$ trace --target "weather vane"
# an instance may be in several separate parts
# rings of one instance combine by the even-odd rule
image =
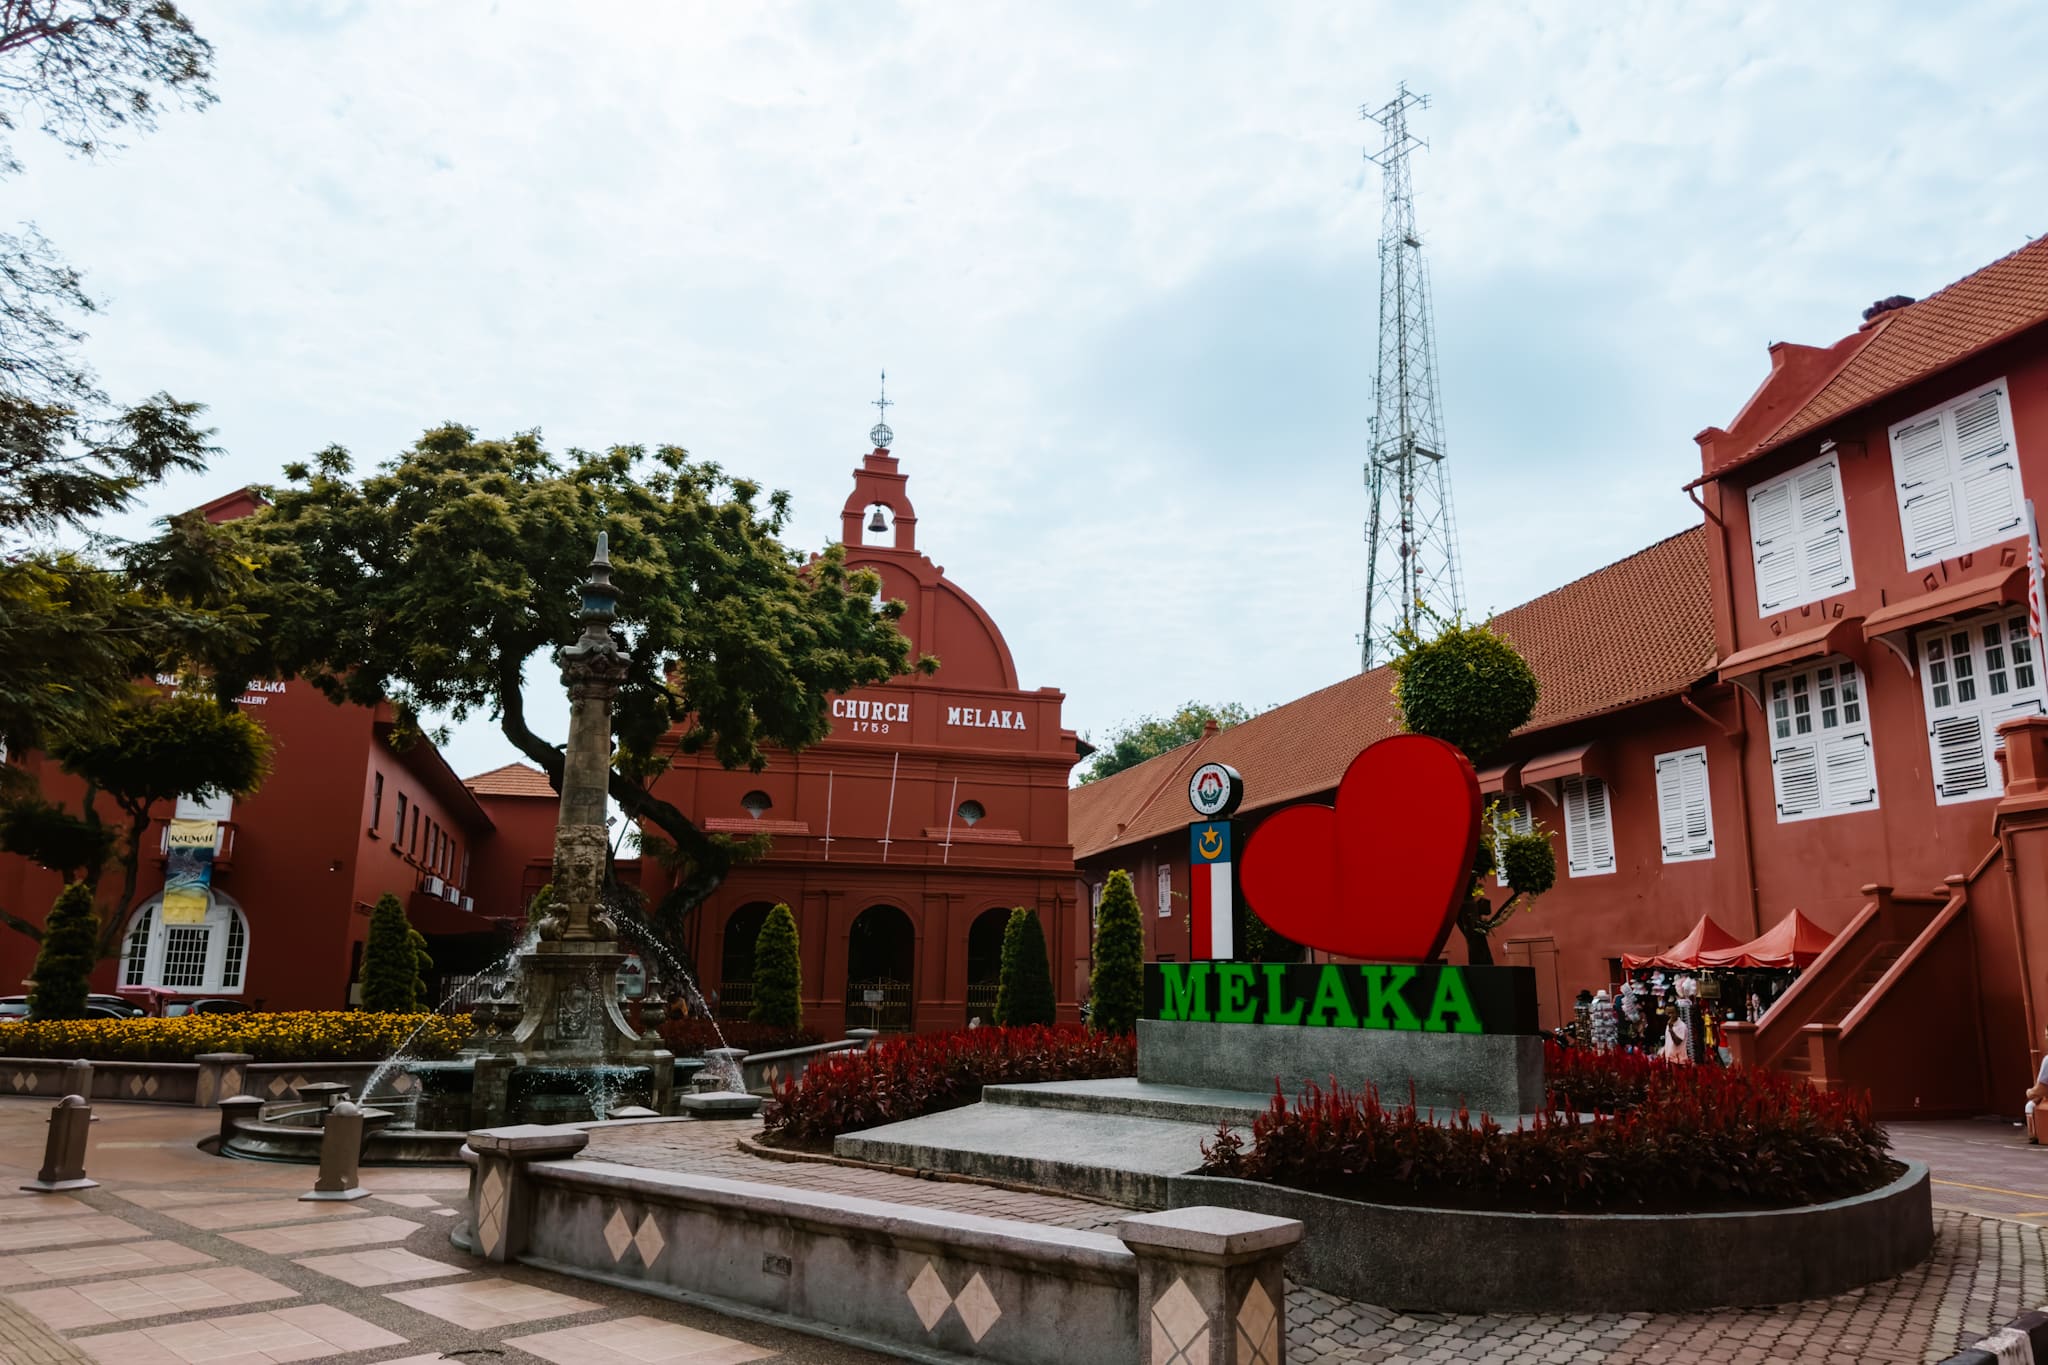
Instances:
[[[893,440],[893,432],[886,422],[886,408],[895,404],[886,398],[886,369],[881,374],[881,396],[871,404],[878,408],[878,413],[881,418],[871,430],[870,438],[876,448],[882,450],[889,449]]]

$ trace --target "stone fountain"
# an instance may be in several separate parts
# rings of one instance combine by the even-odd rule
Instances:
[[[520,1013],[509,1034],[476,1060],[472,1103],[477,1127],[504,1123],[509,1110],[508,1087],[515,1068],[555,1068],[569,1074],[597,1070],[626,1075],[645,1067],[648,1091],[639,1101],[666,1113],[673,1084],[673,1055],[641,1040],[622,1013],[614,983],[626,956],[616,940],[617,929],[600,906],[609,850],[606,811],[612,747],[610,706],[628,671],[629,655],[612,635],[618,593],[611,581],[607,534],[600,532],[582,595],[580,638],[560,652],[561,675],[572,705],[552,868],[553,903],[540,923],[538,944],[519,957]]]

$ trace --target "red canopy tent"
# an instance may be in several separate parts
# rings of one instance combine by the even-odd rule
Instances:
[[[1705,955],[1741,946],[1735,937],[1723,929],[1707,915],[1703,915],[1688,934],[1665,952],[1646,957],[1624,954],[1622,961],[1625,971],[1643,968],[1699,968]]]
[[[1703,954],[1700,965],[1715,968],[1740,967],[1805,968],[1832,942],[1832,936],[1794,909],[1776,924],[1751,942]]]

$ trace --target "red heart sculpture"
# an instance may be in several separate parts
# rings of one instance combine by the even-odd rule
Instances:
[[[1353,759],[1339,785],[1336,806],[1298,805],[1282,809],[1258,826],[1243,851],[1240,886],[1246,899],[1268,926],[1294,941],[1339,955],[1372,961],[1425,962],[1438,957],[1469,887],[1480,826],[1480,794],[1473,766],[1455,746],[1427,736],[1403,734],[1374,743]]]

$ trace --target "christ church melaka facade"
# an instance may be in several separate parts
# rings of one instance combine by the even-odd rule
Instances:
[[[1759,1025],[1728,1030],[1735,1054],[1829,1084],[1871,1088],[1881,1113],[1968,1113],[2011,1108],[2042,1058],[2048,1004],[2048,718],[2040,645],[2027,628],[2025,499],[2048,490],[2048,241],[2033,243],[1921,301],[1887,300],[1833,346],[1772,345],[1770,373],[1729,424],[1700,432],[1701,475],[1685,489],[1699,511],[1693,528],[1498,617],[1494,625],[1528,657],[1543,686],[1537,713],[1481,784],[1519,822],[1549,829],[1557,849],[1558,885],[1492,937],[1496,960],[1534,967],[1544,1024],[1569,1019],[1573,995],[1617,980],[1621,955],[1661,952],[1705,915],[1747,940],[1797,908],[1836,938]],[[1231,763],[1247,783],[1240,832],[1292,801],[1328,801],[1348,757],[1399,725],[1390,676],[1383,670],[1347,680],[1076,792],[1072,818],[1084,896],[1120,867],[1138,881],[1155,959],[1187,955],[1187,777],[1205,761]]]
[[[881,436],[857,469],[841,517],[848,564],[879,573],[882,598],[902,600],[907,608],[899,623],[914,656],[935,655],[940,668],[830,699],[831,735],[796,755],[773,750],[763,772],[728,771],[710,756],[680,756],[654,789],[706,831],[738,837],[769,835],[767,856],[736,868],[688,920],[687,940],[706,997],[726,1017],[744,1017],[752,1002],[754,944],[765,915],[777,902],[789,905],[800,929],[805,1024],[832,1037],[842,1026],[938,1031],[992,1015],[1004,924],[1015,906],[1036,910],[1049,945],[1061,1018],[1075,1019],[1082,982],[1058,967],[1087,956],[1088,905],[1077,904],[1068,829],[1068,783],[1078,752],[1076,734],[1061,725],[1063,695],[1055,688],[1022,689],[1008,644],[989,613],[916,546],[917,521],[904,474]],[[643,887],[656,900],[667,889],[653,865],[643,867]]]

